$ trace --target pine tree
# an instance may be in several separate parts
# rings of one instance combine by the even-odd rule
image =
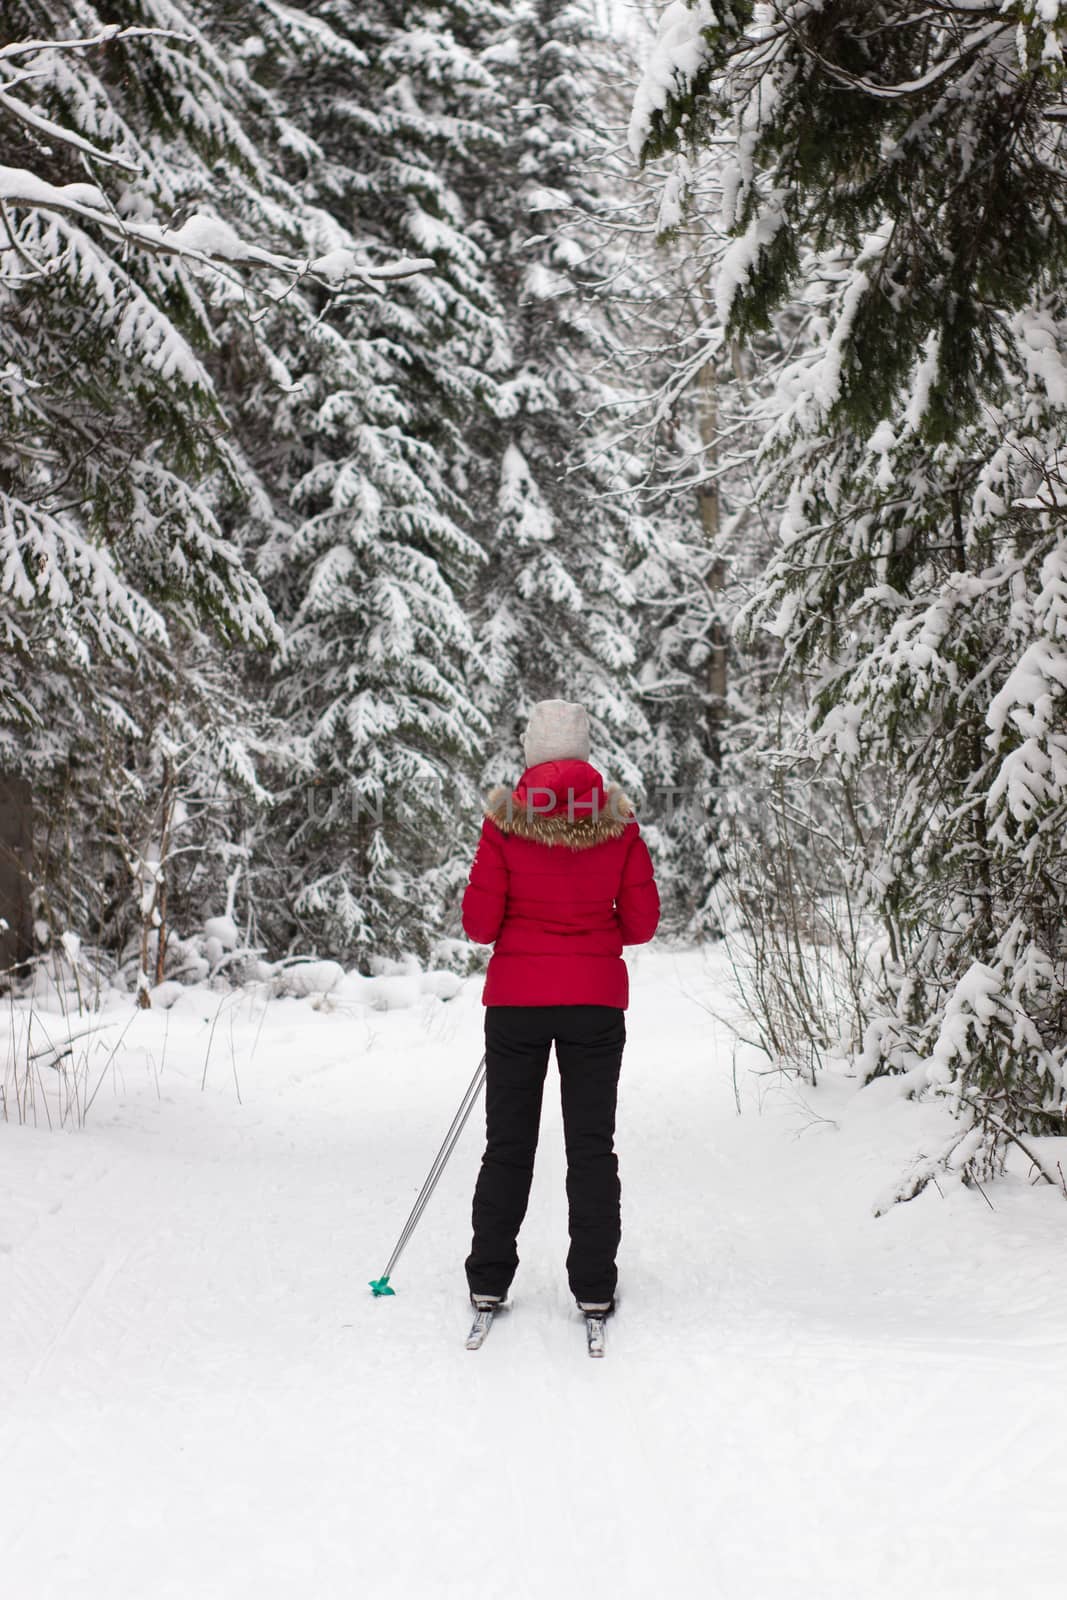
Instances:
[[[26,777],[33,775],[42,814],[61,815],[92,844],[73,873],[53,848],[55,831],[41,828],[36,879],[43,907],[87,908],[83,891],[145,856],[133,804],[129,831],[111,826],[120,806],[108,772],[127,796],[140,788],[146,817],[158,814],[157,782],[173,794],[177,769],[221,795],[264,795],[253,773],[252,746],[261,741],[262,716],[228,694],[214,694],[221,650],[239,641],[278,644],[278,626],[248,559],[248,526],[273,518],[231,427],[245,399],[235,371],[242,359],[262,383],[285,384],[285,367],[255,326],[246,268],[259,274],[256,296],[268,306],[293,297],[297,279],[324,296],[350,282],[365,285],[369,267],[334,250],[318,272],[316,219],[281,175],[278,153],[300,139],[280,105],[251,82],[240,47],[263,8],[251,0],[218,18],[214,7],[146,0],[101,7],[20,1],[7,8],[0,66],[9,91],[0,110],[10,134],[0,187],[9,247],[0,263],[5,363],[0,380],[3,612],[8,648],[0,685],[5,769],[27,805]],[[102,906],[95,931],[121,944],[127,919]],[[88,756],[103,745],[114,753],[104,768]],[[16,956],[28,954],[24,914]]]
[[[5,588],[13,603],[12,638],[20,652],[30,647],[20,618],[39,626],[61,654],[135,650],[138,637],[160,640],[166,635],[164,612],[190,606],[228,630],[266,638],[268,612],[257,586],[223,537],[211,501],[198,485],[233,469],[218,436],[219,402],[199,350],[209,337],[201,294],[181,257],[128,250],[113,238],[101,238],[81,216],[13,199],[9,188],[7,223],[11,230],[4,285],[6,366],[1,390],[5,452]],[[46,194],[57,189],[88,212],[105,209],[97,185],[84,183],[83,152],[91,149],[102,171],[122,177],[111,200],[118,216],[179,205],[171,170],[118,106],[109,83],[130,49],[157,54],[171,71],[171,83],[156,90],[177,103],[191,77],[205,90],[202,65],[168,39],[150,36],[77,51],[59,48],[8,54],[5,61],[15,85],[28,68],[36,107],[8,122],[13,151]],[[88,7],[21,5],[17,0],[4,17],[13,34],[39,38],[53,32],[106,39],[109,29]],[[169,8],[131,7],[131,21],[155,27],[176,20]],[[41,707],[20,696],[7,701],[8,717],[40,717]],[[39,131],[33,117],[55,117]]]
[[[846,775],[879,772],[886,789],[880,828],[862,840],[868,859],[859,888],[885,928],[880,962],[868,988],[865,1071],[905,1070],[951,1099],[978,1131],[971,1168],[1000,1159],[1003,1139],[1056,1126],[1064,1102],[1067,1019],[1062,861],[1064,701],[1062,407],[1067,388],[1061,65],[1065,26],[1059,7],[840,3],[817,6],[671,6],[635,111],[634,144],[646,156],[729,133],[735,144],[724,209],[734,239],[720,267],[716,297],[727,333],[740,337],[767,326],[779,306],[806,307],[818,338],[783,372],[764,447],[764,492],[785,498],[780,550],[750,620],[780,639],[786,670],[808,680],[812,702],[808,754],[839,761]]]
[[[220,521],[220,508],[240,490],[237,464],[225,441],[218,392],[204,360],[213,336],[198,274],[221,246],[242,250],[234,230],[178,230],[190,206],[212,194],[227,156],[234,168],[248,160],[248,142],[214,72],[214,53],[189,16],[166,4],[121,6],[104,16],[91,6],[14,2],[5,9],[1,69],[6,75],[4,201],[8,248],[0,262],[4,359],[0,396],[4,664],[0,690],[4,769],[34,783],[41,812],[71,792],[73,771],[95,775],[87,754],[105,736],[136,743],[146,731],[138,716],[173,683],[176,658],[206,624],[219,636],[266,642],[275,632],[264,594]],[[40,827],[36,881],[51,906],[63,860],[52,855],[54,831]],[[80,796],[90,811],[111,801],[92,781]]]
[[[286,897],[304,937],[421,948],[455,915],[478,810],[476,787],[515,770],[519,732],[533,699],[570,692],[590,704],[600,751],[624,780],[641,782],[631,736],[648,731],[636,694],[633,602],[625,572],[637,546],[629,470],[586,422],[612,396],[599,369],[610,354],[591,293],[604,268],[590,224],[600,201],[582,168],[595,143],[579,120],[589,26],[579,9],[556,4],[510,8],[484,3],[308,7],[287,12],[262,53],[283,100],[308,106],[315,155],[296,159],[289,175],[324,219],[323,248],[338,230],[353,231],[383,263],[418,250],[434,259],[435,272],[382,297],[354,294],[318,318],[306,341],[300,405],[278,408],[269,476],[275,506],[288,496],[305,520],[278,524],[258,567],[296,642],[279,675],[274,706],[305,741],[288,803],[292,868],[303,886]],[[304,797],[312,773],[313,817]]]
[[[509,364],[485,399],[484,422],[472,435],[471,506],[488,559],[474,602],[481,704],[495,731],[483,776],[497,780],[521,761],[519,736],[532,703],[556,695],[584,701],[590,712],[598,758],[639,796],[652,774],[642,756],[653,740],[637,682],[637,621],[630,573],[652,541],[636,495],[639,467],[612,437],[623,388],[605,291],[619,264],[602,222],[611,200],[598,161],[603,145],[595,123],[607,41],[584,6],[557,0],[528,0],[510,10],[481,57],[491,63],[497,88],[493,126],[501,146],[490,167],[465,173],[464,191],[485,243],[494,293],[507,314]]]
[[[287,9],[265,18],[254,68],[283,103],[304,108],[305,143],[293,151],[288,173],[317,220],[323,252],[363,248],[384,270],[416,253],[433,261],[433,275],[400,283],[388,296],[358,287],[331,300],[279,307],[268,333],[294,383],[291,397],[263,394],[245,411],[264,432],[265,448],[250,444],[276,518],[260,549],[257,568],[289,633],[270,702],[290,734],[289,766],[278,773],[270,850],[278,936],[334,952],[428,951],[458,893],[456,840],[478,810],[473,780],[486,727],[469,689],[473,637],[460,597],[483,556],[469,526],[463,493],[466,429],[504,341],[498,308],[484,279],[484,257],[450,181],[450,151],[495,142],[479,121],[479,107],[489,90],[488,72],[430,10],[340,4]]]

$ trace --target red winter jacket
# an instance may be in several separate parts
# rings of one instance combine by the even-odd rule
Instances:
[[[649,854],[626,798],[615,788],[606,791],[600,774],[589,763],[568,759],[527,768],[514,791],[493,790],[463,902],[463,928],[475,943],[495,943],[482,996],[485,1006],[588,1004],[625,1008],[628,1001],[628,976],[621,948],[650,941],[659,921],[659,899]]]

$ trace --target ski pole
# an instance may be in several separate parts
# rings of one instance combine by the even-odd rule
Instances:
[[[389,1282],[391,1273],[420,1220],[469,1118],[485,1080],[486,1072],[486,1058],[484,1054],[440,1149],[383,1273],[379,1279],[370,1281],[370,1286],[375,1297],[396,1294]]]

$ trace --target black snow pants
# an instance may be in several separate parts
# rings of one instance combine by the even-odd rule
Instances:
[[[548,1059],[554,1041],[559,1069],[567,1167],[570,1245],[567,1266],[570,1288],[578,1301],[610,1302],[616,1289],[616,1256],[621,1235],[619,1178],[614,1136],[618,1082],[625,1037],[624,1012],[618,1008],[590,1005],[488,1006],[485,1013],[487,1143],[473,1199],[473,1244],[465,1266],[471,1293],[505,1297],[518,1264],[517,1236],[526,1211],[533,1172]]]

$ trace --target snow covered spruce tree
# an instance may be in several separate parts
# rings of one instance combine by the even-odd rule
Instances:
[[[1008,1140],[1063,1127],[1067,1054],[1067,963],[1063,837],[1067,811],[1067,535],[1064,528],[1063,405],[1067,401],[1063,64],[1067,19],[1060,4],[846,3],[711,6],[670,6],[637,112],[644,155],[730,137],[735,151],[723,210],[734,240],[719,269],[718,300],[729,333],[741,337],[761,328],[782,304],[808,308],[820,337],[783,374],[763,450],[765,493],[787,497],[779,550],[749,620],[781,640],[785,670],[805,679],[812,706],[805,754],[879,776],[885,794],[878,825],[861,839],[867,867],[859,887],[885,933],[868,981],[864,1071],[907,1071],[915,1088],[947,1093],[963,1118],[954,1161],[974,1173],[997,1165]]]
[[[6,362],[2,378],[5,626],[4,762],[20,853],[17,957],[29,952],[27,881],[33,880],[46,923],[61,918],[114,948],[143,946],[143,917],[158,919],[167,896],[162,841],[202,870],[181,872],[189,914],[200,911],[230,870],[224,806],[265,797],[254,774],[253,752],[262,739],[264,713],[223,676],[222,651],[237,641],[279,642],[270,607],[247,559],[250,534],[272,520],[270,502],[230,427],[255,379],[282,388],[288,374],[249,314],[260,296],[267,306],[290,300],[312,321],[296,280],[325,295],[375,269],[336,249],[318,272],[315,219],[281,175],[278,152],[300,140],[284,109],[251,82],[239,46],[262,9],[254,2],[228,9],[221,27],[213,7],[132,1],[103,11],[86,4],[14,4],[5,9],[2,54],[6,166],[0,178],[5,244],[0,264]],[[38,830],[38,859],[31,871],[26,812],[31,779],[51,827]],[[170,907],[185,909],[172,882]]]
[[[475,530],[488,556],[473,601],[479,703],[494,729],[482,776],[495,782],[512,771],[519,756],[519,735],[533,701],[562,693],[587,705],[599,760],[639,794],[653,775],[642,756],[653,740],[637,684],[637,623],[629,574],[653,535],[638,513],[635,458],[611,439],[622,379],[602,289],[619,267],[601,223],[611,202],[604,176],[595,163],[603,144],[596,127],[608,42],[585,5],[559,0],[527,0],[489,18],[479,57],[493,75],[484,115],[495,142],[457,174],[457,186],[486,255],[486,269],[501,316],[506,351],[470,436],[467,494]]]
[[[259,87],[299,113],[303,139],[291,143],[286,172],[310,210],[326,260],[358,248],[384,271],[415,254],[433,263],[433,273],[393,285],[388,296],[366,285],[280,304],[260,327],[290,377],[285,393],[262,380],[243,405],[242,436],[261,476],[274,522],[260,546],[256,567],[289,637],[270,690],[270,704],[286,734],[273,785],[279,800],[262,838],[261,902],[273,938],[330,953],[427,953],[457,895],[461,868],[457,841],[479,811],[475,785],[479,747],[488,729],[469,690],[474,638],[459,597],[483,556],[466,522],[462,492],[465,430],[502,343],[498,311],[483,280],[483,256],[450,184],[449,144],[492,142],[477,120],[487,73],[432,17],[407,7],[341,5],[265,8],[244,53]]]
[[[107,790],[99,749],[121,745],[118,767],[134,769],[158,710],[175,696],[183,656],[197,654],[206,624],[219,636],[267,641],[273,628],[264,595],[219,521],[220,505],[236,493],[238,471],[221,435],[218,396],[203,359],[212,335],[195,271],[209,266],[222,238],[189,222],[188,212],[217,186],[219,162],[248,156],[236,124],[220,113],[210,50],[190,22],[167,4],[118,7],[134,34],[120,38],[113,6],[105,16],[90,6],[13,2],[4,9],[0,64],[4,82],[2,203],[3,370],[0,379],[0,495],[5,647],[0,712],[4,784],[19,809],[47,813],[55,826],[37,828],[37,864],[31,861],[32,823],[20,822],[23,844],[12,960],[32,953],[27,918],[33,885],[46,923],[61,889],[64,916],[102,935],[100,882],[126,870],[122,857],[105,863],[117,795]],[[219,725],[213,783],[243,763]],[[242,254],[233,230],[220,243],[225,255]],[[124,840],[138,854],[135,828]]]
[[[590,704],[601,748],[625,782],[640,779],[631,736],[647,728],[635,695],[633,629],[625,565],[636,547],[619,453],[599,460],[584,419],[606,398],[596,314],[580,298],[602,267],[580,225],[596,202],[580,169],[592,137],[581,129],[581,48],[590,26],[576,6],[396,5],[292,7],[261,29],[264,47],[252,69],[287,103],[305,107],[312,146],[295,154],[289,172],[330,233],[351,230],[384,262],[416,251],[433,259],[434,275],[396,286],[388,300],[368,293],[340,297],[319,317],[290,366],[302,392],[271,412],[265,475],[301,515],[265,544],[258,568],[295,641],[279,674],[274,706],[304,742],[288,800],[288,844],[295,888],[283,896],[303,937],[422,948],[455,910],[478,810],[477,780],[496,781],[516,765],[519,729],[530,701],[549,693],[574,692]]]

